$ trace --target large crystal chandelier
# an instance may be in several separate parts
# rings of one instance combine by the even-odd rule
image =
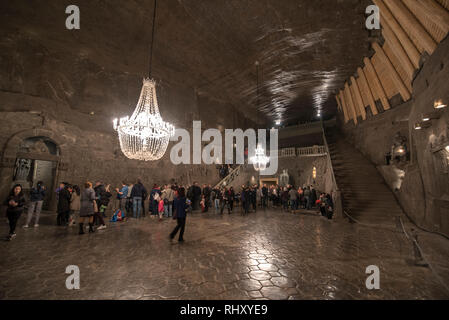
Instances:
[[[156,0],[154,2],[153,21],[152,36],[150,54],[149,78],[144,79],[140,97],[135,110],[131,117],[126,117],[114,120],[114,128],[118,133],[121,149],[125,156],[131,159],[147,161],[152,161],[161,159],[165,153],[169,143],[170,137],[174,135],[174,126],[167,122],[164,122],[159,112],[156,91],[156,83],[151,77],[152,57],[154,37],[157,4]]]
[[[161,159],[165,153],[169,143],[170,137],[174,135],[174,126],[163,120],[159,112],[156,91],[156,85],[154,80],[150,79],[144,79],[140,97],[135,110],[131,117],[126,117],[114,120],[114,129],[118,132],[121,150],[128,158],[137,160],[150,161]]]
[[[255,156],[251,157],[251,159],[250,159],[253,164],[255,170],[258,171],[264,171],[266,168],[269,161],[269,158],[265,155],[265,151],[259,143],[258,146],[255,151]],[[256,61],[257,73],[257,107],[259,107],[259,62]],[[259,114],[259,110],[257,110],[257,114]]]
[[[266,169],[268,162],[269,164],[269,159],[266,155],[265,157],[265,152],[261,145],[259,144],[255,151],[255,156],[251,157],[251,159],[250,159],[253,164],[255,170],[258,171],[263,171]]]

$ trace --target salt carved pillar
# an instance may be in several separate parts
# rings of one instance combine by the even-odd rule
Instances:
[[[358,123],[357,115],[354,104],[352,98],[348,82],[346,82],[345,85],[345,91],[344,89],[345,95],[345,99],[353,116],[354,123],[357,125]]]
[[[362,97],[361,96],[359,88],[355,78],[353,76],[350,78],[352,85],[351,83],[351,87],[354,99],[354,103],[355,103],[359,110],[363,120],[366,120],[366,112]]]
[[[349,113],[349,107],[347,105],[344,92],[340,90],[340,96],[344,113],[346,115],[345,122],[346,120],[346,124],[351,118],[351,113]]]
[[[417,70],[420,66],[419,64],[420,60],[420,54],[418,50],[407,34],[401,26],[394,17],[388,8],[385,4],[383,0],[373,0],[374,3],[379,7],[381,16],[381,21],[384,27],[387,24],[395,34],[408,56],[409,56],[410,60],[415,68]]]
[[[384,0],[385,4],[387,5],[391,12],[403,28],[403,29],[407,31],[410,37],[415,44],[418,50],[423,54],[425,50],[430,56],[433,53],[437,46],[437,44],[427,32],[417,19],[404,4],[401,0]]]
[[[397,57],[400,62],[402,66],[406,72],[409,79],[412,81],[415,68],[406,52],[400,43],[398,39],[387,23],[383,23],[383,29],[384,37],[389,44],[392,50]]]
[[[367,98],[368,101],[373,115],[377,115],[378,113],[373,95],[370,87],[363,70],[360,66],[357,70],[359,78],[358,79],[364,88],[366,88],[365,90]]]
[[[389,110],[391,107],[389,103],[388,99],[376,72],[369,58],[364,58],[364,62],[366,66],[366,71],[367,71],[366,75],[368,82],[371,86],[372,91],[377,93],[377,95],[380,99],[383,106],[384,110]]]
[[[389,69],[389,73],[393,82],[401,95],[404,101],[408,101],[411,97],[411,95],[409,91],[403,82],[400,76],[391,62],[383,50],[377,42],[374,42],[372,45],[374,49],[378,55],[383,64]]]

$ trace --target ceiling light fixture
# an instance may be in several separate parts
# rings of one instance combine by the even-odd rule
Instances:
[[[151,79],[153,49],[155,25],[157,4],[157,0],[154,0],[154,7],[153,16],[152,37],[150,51],[149,78],[143,79],[143,85],[137,105],[134,112],[130,118],[128,116],[123,118],[113,120],[114,128],[118,133],[121,149],[125,156],[131,159],[146,161],[152,161],[161,159],[165,153],[169,143],[170,137],[174,135],[175,129],[173,125],[163,120],[160,114],[158,105],[155,80]]]
[[[256,171],[263,171],[266,169],[267,165],[269,162],[269,158],[265,155],[265,151],[262,147],[259,143],[255,151],[255,156],[251,157],[250,160],[252,163]],[[257,109],[259,106],[259,62],[256,62],[257,72],[257,97],[256,102],[257,100]],[[257,110],[257,119],[259,114],[259,110]]]

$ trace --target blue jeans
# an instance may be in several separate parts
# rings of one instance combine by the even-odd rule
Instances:
[[[142,197],[133,197],[133,217],[136,218],[140,218],[141,213],[142,209]]]
[[[172,203],[168,203],[170,204],[164,205],[164,213],[166,217],[171,217],[172,215]]]
[[[312,206],[310,197],[306,196],[305,198],[306,202],[306,208],[307,210],[311,210],[311,208]]]
[[[214,200],[215,208],[217,211],[220,210],[220,200],[217,198]]]

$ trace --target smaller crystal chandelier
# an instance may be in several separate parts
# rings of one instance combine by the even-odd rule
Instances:
[[[255,151],[255,156],[251,157],[251,159],[250,159],[253,164],[255,170],[258,171],[263,171],[266,169],[268,162],[269,164],[269,159],[266,155],[265,157],[265,152],[261,145],[259,144]]]
[[[269,158],[265,155],[265,151],[259,143],[258,146],[255,151],[255,156],[250,159],[253,164],[255,170],[258,171],[264,171],[266,168],[269,161]],[[259,62],[256,61],[257,73],[257,108],[259,105]]]
[[[143,85],[138,103],[132,116],[113,120],[114,128],[118,133],[120,145],[121,149],[125,156],[131,159],[146,161],[153,161],[161,159],[165,153],[169,143],[170,138],[173,136],[175,131],[174,126],[167,122],[164,122],[159,112],[156,91],[156,83],[151,77],[152,57],[157,3],[156,0],[154,2],[152,37],[151,45],[149,78],[143,79]]]

